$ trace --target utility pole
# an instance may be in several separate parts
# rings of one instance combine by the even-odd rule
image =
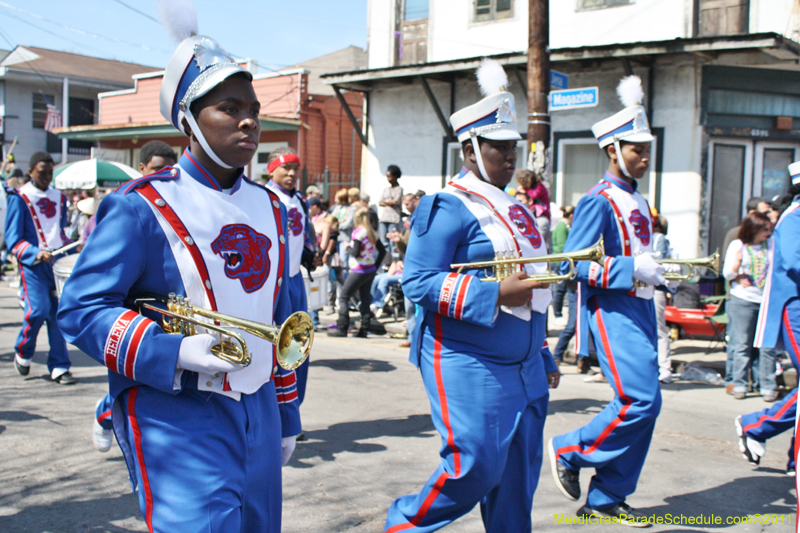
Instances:
[[[543,177],[547,166],[547,149],[550,143],[550,119],[548,107],[548,97],[550,90],[549,29],[549,0],[529,0],[529,38],[527,72],[528,79],[527,88],[528,121],[527,130],[527,139],[530,149],[527,165],[528,169]]]

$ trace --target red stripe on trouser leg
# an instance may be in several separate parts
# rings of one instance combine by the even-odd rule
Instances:
[[[784,306],[783,319],[783,323],[796,357],[796,358],[800,358],[800,353],[788,313],[788,309]],[[800,533],[800,505],[796,513],[796,532]],[[800,417],[800,411],[796,414],[795,429],[795,442],[796,444],[798,439],[797,426],[798,415]],[[800,477],[795,476],[796,490],[800,490]],[[795,444],[795,463],[797,466],[799,456],[797,453],[799,447]]]
[[[748,425],[743,428],[743,432],[747,432],[760,426],[764,422],[768,420],[775,420],[780,419],[783,415],[796,401],[797,396],[795,392],[792,400],[785,403],[778,412],[771,416],[764,415],[758,419],[758,421]]]
[[[556,450],[556,457],[558,458],[564,454],[574,452],[579,452],[585,456],[597,450],[619,424],[624,421],[627,412],[632,402],[625,395],[613,355],[607,333],[604,325],[599,307],[596,307],[596,315],[602,344],[607,357],[614,381],[616,385],[618,394],[623,405],[616,418],[611,421],[592,444],[588,448],[584,449],[577,445],[573,445]]]
[[[142,490],[144,491],[145,505],[145,521],[150,533],[153,533],[152,517],[153,513],[153,499],[143,455],[143,450],[141,440],[141,433],[135,413],[135,403],[138,391],[138,387],[133,387],[130,391],[128,397],[128,413],[129,419],[134,436],[134,443],[142,479]]]
[[[102,422],[111,416],[112,413],[111,410],[110,410],[103,413],[99,416],[97,418],[98,423]]]
[[[27,300],[28,308],[29,308],[25,315],[24,321],[26,325],[23,331],[23,338],[16,348],[16,355],[21,356],[21,351],[23,347],[28,341],[28,334],[31,328],[30,319],[31,312],[33,307],[29,296],[27,285],[25,278],[25,273],[24,268],[19,268],[23,287],[24,300]]]

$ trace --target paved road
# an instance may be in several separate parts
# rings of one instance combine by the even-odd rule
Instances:
[[[429,408],[418,373],[407,361],[407,351],[397,348],[398,341],[387,339],[330,339],[319,335],[314,348],[307,398],[302,410],[308,441],[300,444],[284,474],[284,532],[380,532],[388,505],[396,496],[418,490],[437,463],[440,441],[429,419]],[[146,532],[117,446],[104,455],[94,451],[90,438],[94,402],[106,391],[105,370],[73,348],[74,374],[80,382],[71,388],[49,383],[44,360],[47,339],[43,331],[30,375],[24,379],[13,370],[12,347],[21,316],[12,291],[3,284],[0,288],[0,532]],[[765,407],[759,398],[735,401],[718,387],[681,382],[663,388],[663,408],[637,492],[628,503],[658,516],[715,514],[724,518],[766,513],[789,514],[797,507],[793,479],[783,475],[789,435],[774,438],[760,468],[752,469],[736,452],[733,419],[738,414]],[[613,397],[608,385],[584,383],[578,374],[565,374],[560,388],[552,393],[545,438],[582,425]],[[579,506],[563,498],[554,486],[546,459],[534,504],[533,519],[535,531],[564,531],[565,526],[555,524],[555,516],[570,516]],[[697,528],[689,526],[655,526],[654,531],[718,530],[786,532],[794,530],[789,524],[765,526],[755,525],[726,525]],[[477,509],[445,530],[464,533],[483,531]],[[696,347],[682,346],[682,356],[692,358]],[[606,525],[602,531],[629,531],[622,526]],[[588,486],[589,472],[582,476],[584,492]]]

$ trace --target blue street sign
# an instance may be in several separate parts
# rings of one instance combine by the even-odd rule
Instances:
[[[559,90],[568,89],[569,86],[568,81],[568,75],[552,70],[550,72],[550,82],[551,90]]]
[[[550,106],[550,111],[556,111],[597,106],[599,101],[599,94],[597,86],[588,88],[581,88],[553,91],[549,94]]]

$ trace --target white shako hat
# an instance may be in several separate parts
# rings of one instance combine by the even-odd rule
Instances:
[[[488,179],[481,156],[477,138],[481,137],[492,140],[521,140],[522,138],[518,130],[514,95],[507,91],[508,81],[506,74],[500,64],[493,60],[484,58],[476,73],[481,91],[485,98],[474,104],[464,108],[451,115],[450,121],[459,142],[471,139],[477,158],[478,165],[483,177]]]
[[[165,119],[181,132],[188,136],[181,119],[185,118],[204,150],[216,163],[224,168],[233,168],[221,160],[208,145],[190,110],[191,103],[203,96],[232,75],[242,73],[252,80],[252,74],[236,62],[233,57],[220,47],[218,43],[209,37],[198,35],[197,18],[191,2],[162,0],[158,5],[162,21],[172,36],[181,42],[170,59],[165,71],[160,92],[160,110]]]
[[[790,173],[791,183],[794,185],[800,183],[800,161],[792,163],[788,166],[789,175]]]
[[[619,142],[622,141],[638,143],[643,142],[652,142],[654,138],[649,127],[645,109],[641,104],[644,98],[644,94],[639,76],[632,75],[624,78],[620,81],[617,90],[618,95],[625,109],[593,125],[591,129],[598,142],[601,149],[613,143],[618,154],[621,152]],[[630,177],[623,160],[619,158],[620,166],[625,176]]]

